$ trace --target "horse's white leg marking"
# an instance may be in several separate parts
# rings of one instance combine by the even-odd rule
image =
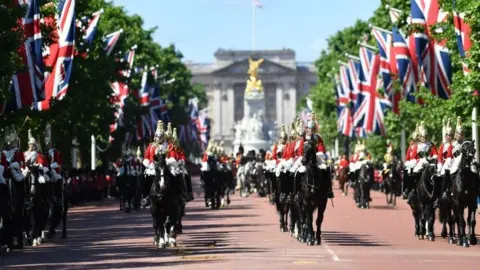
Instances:
[[[158,248],[165,248],[166,246],[164,238],[160,238],[158,245]]]

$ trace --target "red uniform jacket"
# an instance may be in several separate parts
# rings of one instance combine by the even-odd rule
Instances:
[[[208,160],[208,154],[206,153],[204,153],[202,160],[202,162],[207,162]],[[239,162],[237,159],[238,165],[239,163]],[[238,159],[238,155],[237,158]]]
[[[296,141],[291,141],[289,144],[289,150],[288,148],[287,158],[290,159],[295,157],[295,151]]]
[[[185,162],[186,158],[185,153],[183,149],[179,147],[177,147],[177,160],[184,160]]]
[[[415,143],[411,145],[410,144],[409,151],[409,155],[407,160],[418,160],[417,148],[417,144]]]
[[[325,153],[325,148],[323,140],[321,136],[319,136],[319,139],[317,143],[317,152],[321,152]]]
[[[344,159],[342,158],[339,163],[339,167],[340,169],[346,167],[350,166],[349,165],[349,161],[346,159]]]
[[[278,162],[277,153],[277,144],[274,144],[272,151],[272,160],[275,160],[276,162],[277,165],[279,161]]]
[[[453,146],[452,142],[447,142],[440,145],[438,158],[439,162],[444,163],[446,159],[451,158],[453,158]]]
[[[153,143],[152,143],[150,144],[149,144],[144,154],[144,160],[143,162],[145,166],[147,166],[152,163],[154,162],[155,153],[157,148],[157,145]],[[149,162],[146,162],[147,161]],[[148,164],[145,164],[146,163]]]
[[[48,163],[51,169],[53,169],[59,174],[61,173],[61,169],[62,163],[61,156],[59,151],[53,148],[48,150],[47,157]],[[52,168],[52,164],[54,167],[56,168]],[[55,164],[56,162],[56,166]]]
[[[302,138],[296,143],[297,149],[295,151],[295,157],[301,157],[303,156],[304,144],[305,141],[304,138]]]

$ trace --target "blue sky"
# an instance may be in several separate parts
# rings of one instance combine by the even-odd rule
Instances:
[[[214,60],[213,54],[219,48],[248,50],[252,49],[252,0],[114,0],[114,4],[124,6],[129,14],[138,14],[143,17],[146,28],[157,26],[158,30],[154,35],[154,39],[163,46],[174,43],[184,56],[184,60],[190,60],[196,62],[210,62]],[[380,4],[380,0],[258,0],[263,4],[263,8],[256,10],[256,50],[289,48],[295,50],[298,61],[314,61],[326,44],[326,39],[337,31],[354,23],[356,19],[368,19]]]

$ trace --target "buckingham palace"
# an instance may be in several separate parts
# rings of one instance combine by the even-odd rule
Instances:
[[[208,114],[211,121],[211,138],[218,141],[224,140],[226,147],[230,147],[234,138],[233,126],[244,117],[244,98],[246,83],[248,76],[249,57],[256,58],[263,58],[264,62],[259,69],[259,76],[263,83],[265,94],[265,116],[267,123],[271,125],[276,122],[277,125],[290,124],[297,116],[297,105],[302,98],[308,94],[310,88],[316,85],[317,79],[316,69],[313,63],[296,62],[295,51],[289,49],[277,50],[250,51],[228,50],[219,49],[214,53],[215,63],[199,63],[185,62],[193,75],[192,84],[198,83],[204,85],[208,100]]]

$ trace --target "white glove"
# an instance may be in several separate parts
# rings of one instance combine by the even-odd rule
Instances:
[[[149,160],[148,159],[144,159],[142,163],[146,168],[149,168],[150,164],[151,165]]]

